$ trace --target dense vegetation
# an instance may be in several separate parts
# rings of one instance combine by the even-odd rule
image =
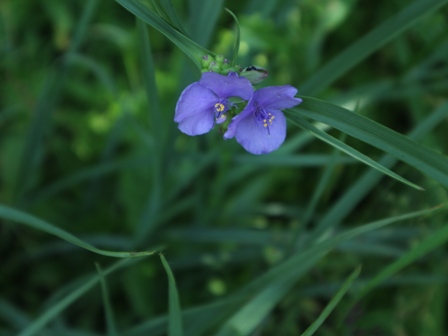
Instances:
[[[0,3],[0,203],[0,249],[2,257],[0,284],[0,335],[302,335],[363,335],[447,335],[447,250],[448,124],[448,8],[446,0],[397,0],[370,2],[351,0],[248,0],[244,1],[196,0],[170,0],[68,1],[54,0],[5,0]],[[256,65],[267,69],[270,75],[258,87],[289,84],[297,88],[302,104],[285,112],[288,119],[287,140],[277,151],[259,156],[248,153],[234,140],[224,141],[219,126],[206,135],[191,137],[181,133],[173,119],[177,101],[184,88],[202,76],[190,54],[171,41],[170,34],[179,34],[181,41],[193,41],[213,53],[232,57],[238,30],[235,19],[224,8],[230,9],[238,19],[241,38],[237,62],[242,66]],[[168,30],[161,33],[153,16]]]

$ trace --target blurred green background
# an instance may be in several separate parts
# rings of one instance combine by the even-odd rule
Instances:
[[[162,34],[142,23],[115,1],[3,0],[0,4],[0,202],[6,206],[0,210],[0,248],[2,261],[0,283],[0,335],[175,335],[175,319],[168,320],[168,278],[158,255],[134,259],[103,279],[98,276],[95,263],[105,270],[118,260],[88,251],[56,237],[58,227],[87,243],[106,251],[162,251],[175,277],[183,315],[185,335],[299,335],[315,321],[349,275],[362,264],[361,274],[327,320],[320,327],[316,335],[447,335],[447,284],[446,211],[427,210],[447,202],[446,188],[408,165],[389,159],[393,171],[426,189],[419,191],[370,171],[368,167],[341,153],[290,123],[286,142],[276,153],[258,157],[246,153],[234,140],[223,141],[218,129],[199,137],[189,137],[179,131],[173,120],[175,104],[182,90],[201,76],[194,64]],[[224,7],[236,13],[241,27],[240,65],[256,64],[270,70],[264,85],[294,85],[301,93],[341,105],[406,135],[414,131],[417,141],[438,152],[447,154],[447,114],[433,114],[446,100],[448,89],[448,8],[445,1],[427,1],[441,4],[390,40],[361,60],[346,59],[347,70],[332,82],[319,88],[321,67],[376,27],[414,4],[403,0],[369,2],[352,0],[216,0],[171,1],[190,38],[215,53],[230,55],[235,37],[235,23]],[[318,243],[381,219],[398,223],[324,246]],[[383,152],[321,124],[315,125],[376,160],[381,160]],[[418,210],[426,211],[424,216],[399,217]],[[251,326],[233,330],[228,325],[244,325],[252,317]],[[102,285],[87,286],[89,279],[103,280]],[[286,264],[295,255],[297,264]],[[11,208],[19,210],[15,221]]]

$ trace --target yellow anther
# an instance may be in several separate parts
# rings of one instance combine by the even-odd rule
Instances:
[[[221,112],[224,111],[225,107],[222,103],[216,103],[215,106],[215,108],[217,112]]]

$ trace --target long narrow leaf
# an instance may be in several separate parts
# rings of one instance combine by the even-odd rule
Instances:
[[[422,190],[422,188],[412,183],[393,172],[388,169],[377,162],[371,159],[358,151],[335,138],[326,133],[327,132],[322,131],[308,122],[304,119],[297,115],[293,117],[293,122],[312,133],[313,135],[340,150],[360,161],[377,170],[399,181],[417,189]]]
[[[252,295],[251,299],[245,302],[225,324],[218,334],[222,336],[227,335],[249,335],[256,327],[267,315],[279,301],[288,292],[301,276],[307,272],[311,267],[327,253],[341,243],[367,233],[402,220],[413,218],[432,213],[441,209],[441,207],[437,207],[425,210],[406,214],[382,220],[353,229],[326,240],[310,247],[301,253],[292,257],[268,271],[262,276],[243,288],[233,295],[238,296],[245,296]]]
[[[232,16],[235,22],[236,28],[236,35],[234,47],[233,52],[233,54],[231,58],[232,59],[231,63],[233,67],[234,65],[235,67],[237,59],[239,51],[240,43],[240,29],[239,22],[236,16],[233,12],[226,8],[225,10]]]
[[[40,331],[46,324],[58,316],[64,310],[83,295],[100,281],[100,276],[95,275],[78,288],[43,313],[43,314],[33,321],[33,323],[23,330],[18,336],[29,336],[34,335]],[[103,275],[106,276],[111,273],[123,267],[131,264],[131,261],[128,259],[124,259],[119,261],[104,271]]]
[[[430,177],[438,181],[445,186],[448,186],[448,159],[444,156],[435,152],[403,135],[392,130],[372,120],[336,105],[316,99],[308,97],[303,97],[303,102],[300,107],[292,109],[298,115],[302,115],[329,125],[347,134],[365,142],[390,154],[409,164]],[[290,113],[291,119],[295,120],[296,115]]]
[[[170,336],[182,336],[183,334],[182,317],[182,313],[180,305],[179,298],[176,285],[174,276],[169,265],[164,256],[161,253],[160,256],[161,260],[167,274],[168,279],[169,295],[169,311],[168,334]]]
[[[24,212],[5,206],[0,204],[0,217],[11,221],[15,223],[22,224],[53,235],[92,252],[102,255],[119,258],[127,258],[147,256],[155,253],[155,251],[129,252],[108,251],[96,248],[88,243],[85,242],[73,235],[51,224]]]
[[[201,65],[200,61],[203,55],[208,54],[213,54],[190,39],[174,28],[144,5],[143,3],[137,0],[115,0],[121,5],[137,17],[153,27],[163,34],[181,49],[186,55],[190,57],[195,64],[201,69]]]
[[[353,302],[358,301],[382,282],[391,277],[398,272],[426,254],[444,244],[448,241],[448,226],[445,226],[440,229],[436,230],[429,236],[422,241],[422,242],[407,253],[386,267],[381,271],[363,287],[361,291],[355,295]]]
[[[364,198],[374,186],[378,184],[383,175],[381,175],[376,171],[372,170],[368,170],[345,192],[322,218],[313,232],[308,239],[311,242],[318,239],[325,231],[338,226],[343,220]],[[420,139],[430,132],[448,116],[448,102],[435,110],[428,117],[423,120],[409,133],[409,137],[415,141]],[[397,159],[387,154],[385,154],[378,162],[389,168],[396,164]]]
[[[343,284],[340,289],[327,305],[320,315],[313,323],[309,328],[302,333],[302,336],[310,336],[314,334],[317,330],[323,323],[343,297],[350,288],[355,280],[356,280],[360,273],[361,267],[358,267],[349,277]]]
[[[105,314],[107,330],[107,336],[117,336],[117,334],[112,306],[111,304],[109,292],[104,273],[99,264],[95,263],[95,264],[100,282],[102,292],[102,296]]]
[[[424,16],[446,4],[448,0],[417,0],[367,34],[349,47],[324,66],[301,86],[301,92],[306,95],[315,94],[332,83],[361,61],[371,54],[402,33]]]

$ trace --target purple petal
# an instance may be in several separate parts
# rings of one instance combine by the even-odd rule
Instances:
[[[249,80],[234,73],[230,73],[227,77],[213,72],[204,72],[199,82],[200,84],[214,92],[219,98],[226,98],[235,96],[241,98],[245,100],[249,100],[252,95],[254,90]]]
[[[175,113],[174,121],[178,123],[178,128],[184,133],[188,135],[200,135],[208,132],[214,127],[214,114],[213,107],[217,100],[215,95],[208,89],[204,87],[197,82],[195,82],[187,87],[182,93],[177,103]]]
[[[291,108],[301,103],[303,101],[299,98],[294,97],[297,92],[297,89],[289,85],[284,86],[272,86],[263,88],[256,91],[253,96],[253,99],[257,101],[258,105],[267,108],[278,109]]]
[[[265,154],[273,151],[280,147],[280,145],[284,142],[286,135],[286,119],[282,112],[278,110],[267,110],[274,118],[272,123],[266,128],[260,120],[260,119],[256,117],[254,113],[242,115],[236,120],[236,127],[230,132],[233,132],[238,143],[239,143],[249,152],[253,154]]]

